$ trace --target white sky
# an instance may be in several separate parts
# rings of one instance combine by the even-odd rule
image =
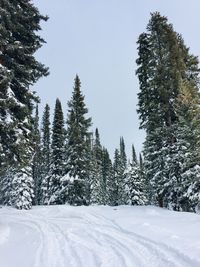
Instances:
[[[113,154],[114,150],[119,144],[120,135],[124,137],[128,154],[130,154],[131,144],[135,144],[137,152],[141,151],[145,133],[138,129],[139,123],[136,111],[138,86],[138,81],[135,75],[136,66],[135,61],[137,57],[137,47],[136,42],[139,35],[144,31],[150,17],[150,12],[159,11],[163,15],[167,16],[177,32],[181,33],[187,45],[191,47],[191,51],[196,55],[200,55],[200,0],[98,0],[33,0],[34,4],[38,7],[41,13],[50,17],[49,21],[42,24],[43,31],[39,34],[48,42],[37,52],[37,58],[50,67],[50,75],[46,78],[41,79],[34,87],[41,99],[41,111],[45,104],[49,103],[53,112],[56,97],[59,97],[62,103],[65,116],[67,112],[67,102],[70,98],[76,73],[80,76],[82,83],[82,90],[85,96],[85,101],[93,120],[93,128],[98,127],[102,143]]]

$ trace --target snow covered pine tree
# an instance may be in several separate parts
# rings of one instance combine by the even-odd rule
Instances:
[[[43,17],[30,1],[24,0],[15,1],[11,0],[1,0],[0,15],[0,25],[1,29],[0,34],[0,153],[0,188],[1,202],[5,204],[11,204],[20,209],[24,208],[27,209],[31,208],[33,199],[33,183],[31,166],[32,152],[32,132],[33,122],[32,115],[33,103],[38,99],[29,89],[39,78],[48,74],[48,69],[34,58],[35,53],[42,45],[45,41],[35,33],[40,30],[40,22],[48,17]]]

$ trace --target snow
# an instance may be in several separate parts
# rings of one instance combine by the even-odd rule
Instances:
[[[8,239],[10,233],[10,229],[8,225],[2,224],[0,224],[0,245],[5,243]]]
[[[0,267],[114,267],[200,267],[200,215],[189,213],[179,213],[151,206],[127,206],[111,207],[103,206],[75,207],[63,205],[61,206],[47,206],[35,207],[31,210],[24,210],[20,211],[9,207],[4,207],[0,209]]]

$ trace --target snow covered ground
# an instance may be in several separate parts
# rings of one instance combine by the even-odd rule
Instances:
[[[97,267],[166,267],[170,266],[189,267],[200,267],[200,216],[195,214],[187,213],[179,213],[166,210],[151,206],[143,207],[130,207],[126,206],[112,207],[93,206],[89,207],[49,206],[47,207],[35,207],[29,211],[21,211],[11,208],[3,207],[0,211],[0,267]]]

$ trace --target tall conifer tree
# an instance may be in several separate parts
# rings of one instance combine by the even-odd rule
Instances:
[[[137,162],[133,162],[131,163],[130,163],[125,172],[126,178],[126,188],[127,200],[127,204],[132,205],[145,205],[147,202],[144,177],[141,172],[141,170],[139,165]]]
[[[127,162],[127,158],[125,149],[125,145],[124,138],[122,137],[120,137],[120,154],[122,169],[126,170],[124,169],[126,169]]]
[[[121,168],[120,154],[119,149],[115,149],[114,157],[113,168],[113,175],[109,178],[108,183],[108,201],[109,205],[114,206],[120,205],[119,204],[120,199],[119,192],[119,184]]]
[[[102,202],[105,206],[105,204],[110,204],[109,202],[109,198],[110,197],[111,200],[111,195],[108,194],[111,193],[112,181],[114,179],[114,175],[112,163],[108,150],[104,147],[103,146],[102,155],[102,191]]]
[[[88,169],[89,165],[87,151],[88,153],[88,136],[90,135],[89,128],[91,125],[91,118],[87,117],[88,110],[84,102],[84,97],[81,91],[81,83],[77,74],[75,80],[74,88],[71,100],[68,103],[69,111],[68,109],[67,130],[67,148],[66,155],[67,161],[66,172],[72,181],[69,192],[69,196],[68,202],[72,204],[77,205],[88,204],[87,194],[86,190],[88,187]]]
[[[1,178],[0,184],[1,189],[7,187],[6,200],[7,204],[12,204],[19,208],[30,208],[32,204],[33,194],[32,195],[33,185],[31,166],[31,161],[33,150],[32,146],[33,142],[32,132],[33,126],[32,111],[34,104],[37,99],[35,95],[28,89],[41,77],[48,74],[48,70],[44,66],[35,59],[34,54],[42,45],[44,41],[37,33],[40,29],[40,22],[48,17],[43,17],[30,1],[22,0],[19,1],[1,0],[1,15],[0,24],[1,28],[0,49],[0,84],[1,88],[0,97],[0,149],[1,153],[0,160]],[[5,177],[9,177],[8,181]]]
[[[145,160],[144,164],[147,177],[150,181],[154,191],[151,195],[155,197],[153,201],[158,203],[161,206],[167,206],[171,208],[180,210],[181,206],[180,199],[182,194],[176,190],[181,186],[182,180],[181,176],[183,170],[180,165],[184,165],[184,155],[191,145],[185,147],[186,149],[180,158],[180,147],[187,143],[186,136],[184,137],[180,127],[180,117],[177,111],[177,100],[184,82],[189,83],[191,88],[197,88],[198,74],[198,62],[197,58],[190,54],[188,49],[184,44],[183,40],[174,30],[172,25],[168,23],[167,18],[162,16],[157,12],[152,14],[147,28],[147,32],[140,35],[138,42],[138,47],[139,57],[137,61],[138,66],[137,73],[140,82],[139,105],[138,111],[141,121],[141,128],[146,129],[147,135],[144,147],[144,154]]]
[[[127,158],[126,154],[124,138],[122,136],[120,139],[120,167],[118,179],[118,186],[119,198],[118,203],[121,204],[126,204],[126,200],[125,185],[125,177],[126,179],[125,171],[127,167]]]
[[[132,145],[132,163],[135,162],[137,163],[137,157],[134,145]],[[140,155],[140,160],[141,158],[141,153]]]
[[[98,129],[96,129],[95,132],[95,136],[93,148],[93,177],[91,181],[92,190],[91,193],[91,199],[92,203],[101,204],[102,204],[102,188],[103,184],[102,169],[102,147],[100,142],[100,138]]]
[[[49,176],[50,174],[49,183],[49,194],[50,198],[49,203],[52,204],[62,204],[61,194],[62,184],[61,179],[64,174],[64,169],[65,165],[64,160],[64,154],[65,138],[64,119],[63,115],[62,106],[60,100],[57,98],[55,106],[54,117],[52,131],[52,138],[51,149],[52,151],[51,156],[50,167]]]
[[[34,191],[35,199],[34,203],[37,204],[41,203],[40,202],[41,196],[41,175],[42,167],[41,148],[41,142],[39,126],[39,116],[38,105],[37,105],[34,119],[33,134],[33,141],[34,145],[33,150],[33,156],[32,169],[34,184]]]
[[[51,146],[50,139],[51,136],[50,131],[50,108],[48,104],[46,104],[44,111],[42,120],[41,137],[41,147],[42,167],[41,173],[42,181],[42,186],[41,184],[42,196],[41,202],[42,204],[46,204],[48,203],[49,195],[48,197],[49,189],[49,183],[50,161],[51,151],[50,144]]]

